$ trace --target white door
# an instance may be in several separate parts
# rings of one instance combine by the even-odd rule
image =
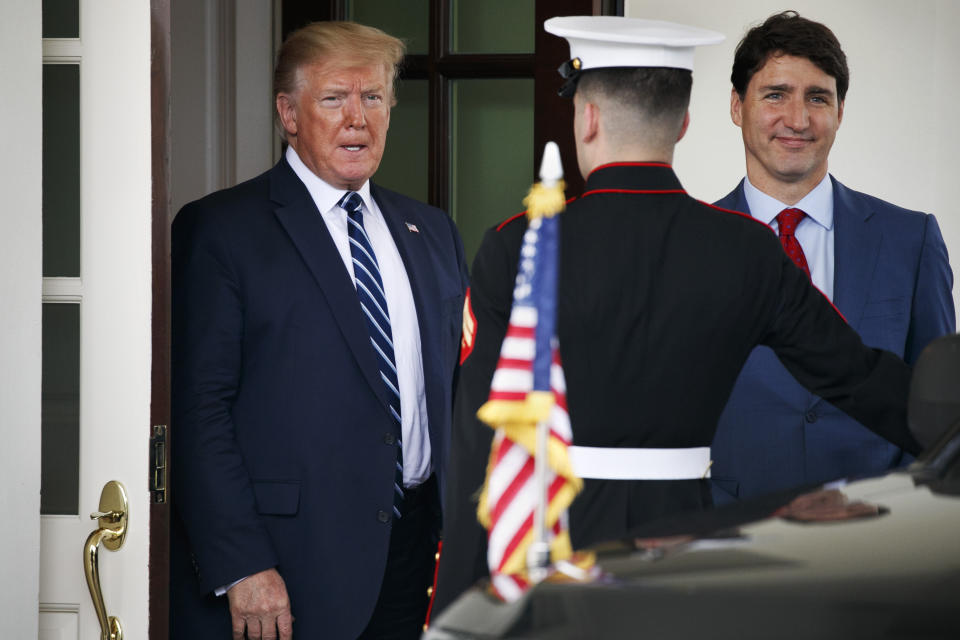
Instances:
[[[151,360],[151,198],[150,0],[44,0],[14,0],[0,2],[0,119],[0,168],[4,176],[4,193],[16,192],[16,207],[3,210],[0,254],[13,253],[0,264],[0,283],[7,302],[0,313],[1,361],[0,426],[5,446],[3,484],[13,487],[0,506],[20,528],[3,527],[2,582],[4,637],[81,640],[100,638],[100,627],[83,574],[83,546],[98,523],[88,516],[98,510],[102,486],[113,479],[123,484],[130,504],[126,541],[118,551],[99,550],[99,571],[107,613],[120,619],[125,639],[147,638],[149,531],[148,450]]]

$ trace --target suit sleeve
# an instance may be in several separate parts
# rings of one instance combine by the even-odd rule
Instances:
[[[455,249],[460,281],[460,290],[465,299],[470,286],[470,274],[467,265],[465,251],[460,234],[452,218],[448,218]],[[453,391],[455,392],[458,387],[459,371],[459,357],[454,370],[454,378]]]
[[[185,526],[203,593],[276,565],[278,560],[265,528],[258,515],[250,479],[235,437],[235,426],[230,412],[241,380],[243,321],[243,291],[223,229],[215,226],[195,202],[178,215],[173,226],[172,429],[173,466],[171,476],[176,511]]]
[[[927,344],[938,337],[955,332],[955,313],[952,293],[953,285],[953,275],[949,264],[947,250],[935,217],[931,215],[925,215],[924,233],[911,310],[910,324],[905,347],[904,359],[910,364],[914,364]]]
[[[783,364],[804,387],[828,401],[873,431],[911,454],[919,453],[921,447],[908,429],[906,412],[911,371],[909,366],[892,353],[867,347],[825,296],[812,286],[804,273],[781,251],[777,259],[780,263],[780,275],[775,296],[777,302],[764,343],[772,347]]]
[[[494,430],[476,419],[476,412],[488,397],[492,378],[507,325],[516,270],[517,254],[511,255],[501,236],[491,229],[486,234],[474,262],[469,299],[476,321],[476,336],[473,350],[462,364],[454,409],[450,469],[444,511],[444,546],[439,565],[434,612],[439,613],[478,580],[488,575],[486,559],[486,531],[477,520],[476,512],[479,492],[483,484]]]
[[[455,246],[458,263],[458,267],[461,281],[461,288],[464,293],[470,285],[469,273],[466,261],[465,251],[463,246],[462,239],[451,217],[450,224]]]

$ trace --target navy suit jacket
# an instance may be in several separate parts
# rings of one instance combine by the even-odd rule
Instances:
[[[768,347],[756,347],[748,359],[721,416],[713,444],[712,490],[717,505],[785,488],[883,472],[906,461],[901,450],[808,391],[791,376]],[[834,304],[867,345],[892,351],[912,365],[930,340],[954,331],[953,279],[943,239],[934,216],[901,208],[844,186],[831,176],[834,198]],[[722,208],[749,213],[742,183],[716,205]]]
[[[274,566],[284,579],[290,596],[296,638],[354,638],[364,629],[377,599],[388,550],[396,452],[387,400],[354,286],[312,197],[284,159],[263,175],[185,206],[173,224],[173,373],[172,480],[175,511],[171,547],[171,638],[227,638],[231,629],[226,597],[213,597],[212,589]],[[374,185],[371,192],[386,220],[409,276],[419,322],[432,464],[441,486],[445,477],[453,390],[467,277],[462,245],[454,223],[444,212]]]

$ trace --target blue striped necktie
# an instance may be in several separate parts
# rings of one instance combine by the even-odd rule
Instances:
[[[391,414],[395,420],[394,439],[397,445],[397,454],[394,483],[394,499],[393,510],[395,517],[401,518],[399,506],[403,498],[403,481],[401,427],[401,405],[390,318],[384,288],[374,250],[363,225],[362,200],[360,195],[352,191],[345,194],[337,204],[348,213],[348,234],[357,292],[362,310],[365,315],[372,345],[377,355],[380,376],[386,388]]]

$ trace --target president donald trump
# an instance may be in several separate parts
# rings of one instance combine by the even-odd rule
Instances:
[[[423,623],[439,525],[439,493],[446,466],[453,385],[467,276],[461,240],[451,219],[443,212],[371,183],[384,151],[403,43],[379,30],[351,23],[314,23],[290,35],[279,52],[273,83],[278,122],[289,147],[275,167],[254,179],[184,206],[173,229],[174,309],[173,340],[173,497],[175,509],[171,547],[171,638],[293,638],[391,638],[418,638]]]

